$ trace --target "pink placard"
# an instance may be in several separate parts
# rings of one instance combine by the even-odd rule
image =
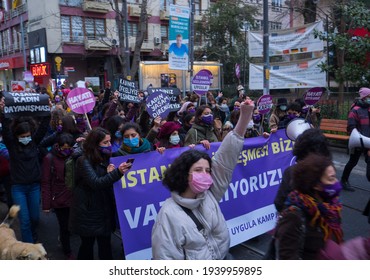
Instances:
[[[67,103],[70,109],[74,112],[78,114],[84,114],[90,112],[94,107],[96,102],[95,97],[91,91],[86,88],[83,88],[79,87],[72,90],[68,93],[67,99]]]

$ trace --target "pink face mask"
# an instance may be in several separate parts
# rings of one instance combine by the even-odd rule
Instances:
[[[192,191],[196,194],[202,193],[207,190],[209,189],[213,182],[213,180],[210,174],[208,173],[200,172],[202,173],[197,172],[193,172],[192,175],[192,180],[190,184],[190,187]]]

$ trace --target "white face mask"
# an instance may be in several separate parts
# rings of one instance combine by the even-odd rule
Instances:
[[[179,135],[174,135],[170,136],[169,142],[174,145],[176,145],[180,142],[180,138]]]
[[[29,137],[21,137],[19,138],[19,142],[23,144],[24,145],[25,145],[29,144],[32,140],[31,136],[27,136]]]

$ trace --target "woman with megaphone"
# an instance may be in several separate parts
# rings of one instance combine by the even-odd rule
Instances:
[[[353,129],[357,129],[358,133],[365,138],[370,138],[370,120],[369,116],[370,110],[370,88],[363,87],[359,91],[360,98],[353,104],[350,111],[348,115],[348,124],[347,129],[348,133],[352,133]],[[370,143],[366,143],[366,141],[355,141],[359,143],[358,147],[354,147],[350,148],[350,156],[349,160],[346,165],[342,174],[341,181],[344,190],[351,191],[356,191],[350,184],[348,180],[352,170],[357,164],[362,154],[364,154],[367,166],[366,171],[367,169],[366,176],[368,181],[370,181]],[[349,140],[354,143],[354,138]],[[351,136],[354,137],[359,137],[357,133],[357,136]]]

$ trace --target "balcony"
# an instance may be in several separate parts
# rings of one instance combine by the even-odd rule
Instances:
[[[105,14],[109,12],[110,10],[110,6],[109,2],[105,1],[94,1],[84,0],[82,5],[83,11],[88,12],[103,13]]]
[[[142,45],[141,47],[141,51],[144,52],[150,52],[154,50],[154,44],[153,40],[144,40]],[[135,47],[136,37],[131,37],[130,35],[129,40],[129,48],[132,50],[130,51],[134,51]]]
[[[160,10],[160,20],[169,20],[169,11],[165,10]]]
[[[111,39],[110,41],[108,38],[102,37],[98,38],[86,37],[84,39],[84,45],[86,50],[96,50],[109,51],[112,47]]]
[[[128,13],[130,17],[139,17],[141,13],[141,9],[140,5],[133,4],[129,4],[128,7]]]

